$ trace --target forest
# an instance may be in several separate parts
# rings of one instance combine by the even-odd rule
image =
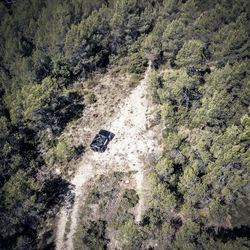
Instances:
[[[89,98],[89,102],[94,102],[95,96],[85,96],[74,87],[78,79],[90,80],[98,72],[104,73],[113,68],[138,76],[144,73],[149,61],[154,69],[149,78],[148,91],[156,104],[161,107],[160,122],[163,127],[163,153],[158,161],[149,163],[150,170],[147,176],[152,190],[148,198],[148,208],[140,224],[136,224],[128,209],[138,202],[138,196],[130,189],[121,195],[121,205],[113,213],[111,222],[104,216],[95,221],[84,221],[75,236],[75,249],[106,249],[109,240],[104,232],[108,226],[117,232],[120,249],[155,249],[149,246],[150,242],[157,242],[160,249],[250,249],[249,234],[249,204],[250,120],[249,116],[250,86],[249,69],[250,2],[245,0],[70,0],[1,0],[0,5],[0,249],[55,249],[52,230],[45,230],[46,221],[55,219],[55,215],[64,201],[71,184],[67,180],[67,165],[79,158],[85,145],[74,146],[60,137],[68,123],[79,118],[85,112],[81,99]],[[113,182],[102,178],[96,184],[96,191],[106,199],[102,193],[102,184]],[[55,166],[61,166],[63,175],[55,175]],[[160,68],[170,69],[161,74]],[[94,201],[90,194],[88,202]]]

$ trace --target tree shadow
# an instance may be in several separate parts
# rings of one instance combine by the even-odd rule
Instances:
[[[85,106],[84,105],[79,102],[81,102],[83,97],[78,94],[79,93],[73,92],[71,92],[64,96],[58,96],[54,98],[53,103],[50,107],[46,109],[45,114],[44,112],[42,123],[45,124],[50,127],[51,130],[54,136],[59,136],[69,122],[79,119],[82,115],[82,112]],[[53,110],[52,108],[54,104],[55,108]]]
[[[85,154],[86,148],[86,147],[81,144],[82,145],[80,145],[77,147],[75,147],[76,153],[76,159],[80,158],[80,157],[84,152]]]
[[[48,230],[50,231],[46,231],[42,236],[42,242],[43,244],[42,249],[45,250],[52,250],[56,249],[56,246],[54,241],[51,242],[52,237],[53,239],[53,234],[54,234],[53,230]]]
[[[75,198],[73,193],[72,195],[72,190],[74,189],[74,185],[73,185],[69,182],[59,177],[56,178],[47,180],[43,186],[42,191],[44,195],[44,203],[46,204],[44,213],[45,212],[57,206],[61,206],[66,204],[67,206],[73,204]]]
[[[250,227],[248,226],[241,226],[240,228],[236,228],[236,227],[232,229],[220,228],[218,234],[216,234],[214,228],[212,227],[208,228],[207,231],[207,232],[211,234],[215,240],[220,240],[225,243],[226,242],[230,240],[234,240],[238,237],[243,238],[241,237],[246,237],[248,238],[250,234]]]

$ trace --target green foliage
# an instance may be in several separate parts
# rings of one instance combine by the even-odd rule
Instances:
[[[156,164],[155,169],[158,175],[159,175],[163,178],[165,179],[163,180],[169,183],[172,183],[174,180],[175,179],[174,176],[173,171],[174,173],[174,168],[173,161],[169,160],[165,158],[163,158]]]
[[[61,56],[56,56],[58,57],[54,57],[52,61],[53,67],[52,72],[51,72],[53,77],[56,78],[57,82],[57,84],[61,89],[67,86],[68,85],[71,78],[71,72],[68,65],[67,64],[65,58]]]
[[[1,221],[2,225],[5,225],[1,229],[1,238],[6,239],[17,236],[22,236],[25,232],[28,223],[35,220],[41,210],[42,212],[43,207],[42,203],[37,200],[40,189],[33,179],[28,176],[23,170],[17,170],[16,174],[12,175],[8,182],[2,187],[0,195],[1,195],[1,207],[0,205]],[[18,238],[18,244],[21,244],[21,237]],[[15,246],[15,241],[10,244]],[[28,226],[32,228],[32,224]]]
[[[0,140],[2,140],[6,138],[7,138],[8,134],[10,133],[9,128],[9,123],[6,117],[5,116],[1,116],[0,119]]]
[[[160,6],[160,10],[159,11],[160,17],[163,17],[166,21],[170,22],[177,18],[177,17],[179,14],[180,9],[181,5],[181,1],[177,0],[172,0],[168,1],[164,1],[163,3],[163,6]]]
[[[166,28],[163,34],[162,39],[162,47],[164,55],[165,58],[173,60],[182,46],[184,41],[183,40],[185,30],[185,26],[181,20],[175,20],[169,24]]]
[[[41,121],[45,113],[46,108],[48,108],[48,104],[52,98],[55,94],[57,89],[57,85],[55,79],[45,78],[40,85],[36,84],[32,84],[24,86],[21,91],[16,92],[17,98],[10,104],[11,106],[10,112],[11,120],[13,124],[17,124],[23,121],[28,127],[33,128],[41,128]]]
[[[248,62],[244,61],[240,63],[237,63],[233,66],[227,65],[221,69],[217,69],[207,76],[206,82],[209,84],[205,86],[204,85],[205,93],[202,89],[201,92],[204,92],[202,100],[202,107],[197,111],[202,121],[203,122],[207,122],[211,124],[220,124],[226,122],[229,126],[232,122],[234,123],[239,122],[241,116],[247,111],[247,107],[249,104],[249,97],[247,93],[249,93],[249,75],[247,66]],[[193,118],[197,120],[197,118]]]
[[[176,238],[175,245],[178,249],[196,249],[196,242],[200,232],[200,226],[193,222],[188,222],[184,224],[176,234]]]
[[[11,210],[12,209],[21,202],[22,204],[23,202],[22,207],[19,208],[22,209],[30,209],[29,205],[33,205],[33,200],[37,198],[35,194],[31,195],[35,191],[39,190],[38,186],[30,179],[28,177],[22,170],[19,170],[16,174],[16,175],[11,177],[9,181],[4,185],[2,189],[4,197],[3,201],[3,205],[7,207],[7,208]]]
[[[248,37],[249,33],[247,17],[246,13],[245,13],[238,17],[237,21],[223,26],[214,36],[214,42],[209,48],[213,55],[213,59],[220,65],[225,65],[227,62],[232,63],[239,59],[244,58],[248,55],[249,50],[249,46]]]
[[[123,249],[131,249],[129,250],[135,249],[139,249],[142,244],[142,236],[139,231],[138,228],[138,227],[133,220],[130,220],[126,222],[119,228],[118,236],[117,234],[117,239],[119,242],[122,250]]]
[[[96,220],[98,221],[86,221],[77,231],[74,236],[74,248],[77,249],[83,249],[81,248],[92,250],[99,249],[97,250],[106,249],[107,247],[108,241],[105,237],[105,232],[106,222],[101,220]]]
[[[249,130],[248,126],[249,100],[249,73],[247,67],[248,61],[246,57],[247,45],[246,38],[249,34],[246,24],[246,5],[239,1],[224,1],[220,4],[214,3],[206,4],[195,1],[188,1],[179,7],[179,16],[173,20],[169,19],[163,34],[162,44],[156,44],[158,59],[163,52],[163,59],[174,61],[178,68],[162,74],[153,72],[148,83],[148,91],[157,103],[162,105],[161,115],[163,127],[163,157],[159,160],[150,174],[151,188],[148,205],[150,209],[145,214],[143,220],[143,227],[146,237],[162,242],[161,234],[165,229],[160,227],[165,223],[169,233],[164,235],[168,241],[161,244],[166,249],[222,249],[231,248],[230,243],[243,249],[247,246],[243,232],[241,238],[234,237],[231,241],[224,235],[227,229],[235,236],[235,227],[240,228],[250,225],[246,218],[249,211],[248,190],[247,190],[249,162]],[[182,223],[176,224],[178,214],[180,215]],[[176,226],[175,231],[171,230],[172,225]],[[204,12],[199,12],[198,6]],[[209,69],[206,65],[214,66]]]
[[[90,104],[92,104],[96,102],[97,100],[96,95],[94,93],[90,93],[86,95],[87,102]]]
[[[35,35],[35,42],[36,48],[42,51],[48,55],[52,58],[62,53],[65,43],[66,34],[72,22],[71,13],[71,8],[70,4],[62,1],[58,5],[58,1],[46,1],[46,7],[42,9],[41,14],[37,22],[38,27],[37,31]]]
[[[134,218],[132,214],[125,212],[125,213],[120,209],[122,208],[119,208],[114,211],[113,216],[111,220],[111,225],[110,223],[111,228],[116,229],[114,230],[119,230],[123,225],[129,221],[133,221]]]
[[[137,86],[139,83],[141,79],[141,75],[136,74],[132,74],[129,80],[127,86],[128,84],[128,87],[132,88]]]
[[[60,140],[55,147],[49,150],[45,156],[45,159],[48,165],[50,165],[50,166],[56,163],[63,166],[68,164],[69,161],[73,159],[76,155],[76,149],[72,146],[66,141],[64,140]]]
[[[153,62],[153,63],[159,59],[160,59],[161,49],[162,45],[161,41],[163,32],[164,32],[164,23],[162,19],[160,19],[156,24],[153,31],[145,38],[143,45],[143,47],[146,57],[148,60]]]
[[[151,206],[155,208],[165,212],[169,214],[170,217],[174,210],[174,209],[176,206],[176,199],[174,194],[168,188],[164,183],[155,183],[155,186],[153,187],[152,194],[151,194],[149,202]]]
[[[162,77],[159,75],[158,75],[156,71],[152,71],[154,72],[150,73],[149,78],[147,84],[149,93],[152,95],[153,99],[155,102],[159,102],[159,98],[157,90],[162,87]]]
[[[181,71],[176,71],[164,74],[164,81],[163,88],[158,90],[158,94],[162,103],[170,102],[173,106],[178,106],[178,108],[181,108],[181,106],[185,107],[185,111],[187,111],[191,108],[192,104],[192,101],[198,99],[199,97],[198,87],[200,82],[199,83],[199,78],[196,76],[190,76],[185,72],[187,71],[179,70]]]
[[[151,193],[148,198],[148,208],[141,225],[135,224],[133,215],[126,212],[120,200],[115,206],[112,202],[118,193],[116,185],[103,188],[108,194],[99,191],[94,193],[96,203],[98,195],[102,193],[98,210],[105,218],[89,219],[84,228],[79,229],[79,236],[76,240],[78,248],[104,249],[109,241],[105,238],[106,222],[110,224],[118,238],[119,247],[125,249],[148,248],[155,242],[164,249],[247,249],[247,239],[234,235],[236,226],[244,234],[241,227],[249,225],[246,219],[249,213],[248,191],[249,149],[249,71],[248,67],[249,35],[249,2],[242,0],[205,1],[153,0],[146,1],[136,0],[88,0],[52,1],[32,0],[0,3],[0,174],[1,221],[0,248],[26,249],[37,248],[38,235],[37,230],[46,206],[52,210],[50,191],[37,185],[49,188],[50,184],[38,180],[39,169],[45,162],[49,165],[57,164],[66,166],[76,153],[74,147],[64,140],[56,139],[69,121],[79,116],[78,102],[81,97],[73,98],[70,89],[75,79],[79,77],[87,79],[95,70],[118,64],[120,71],[128,70],[133,75],[128,83],[129,87],[135,86],[140,80],[138,75],[143,73],[147,66],[147,59],[156,68],[167,61],[174,69],[168,68],[168,73],[153,72],[149,77],[148,89],[154,100],[161,108],[163,134],[162,157],[150,172]],[[122,199],[127,207],[133,207],[138,201],[137,194],[128,191]],[[89,93],[86,97],[89,103],[97,102],[89,84]],[[229,241],[224,232],[230,229],[233,236]],[[84,234],[85,242],[81,238]]]
[[[196,68],[200,68],[202,63],[202,55],[203,47],[201,43],[199,41],[195,40],[190,40],[186,42],[185,42],[183,46],[177,54],[175,63],[180,67],[191,68],[195,67]]]
[[[147,65],[147,61],[143,55],[139,53],[135,53],[130,57],[129,61],[128,72],[130,73],[141,74],[145,72]]]
[[[146,211],[143,217],[142,222],[144,237],[146,236],[149,239],[153,239],[157,240],[158,244],[161,250],[162,249],[172,248],[172,238],[175,233],[175,231],[173,227],[169,221],[169,218],[167,214],[157,209],[151,209]]]
[[[224,203],[224,210],[228,211],[223,213],[239,219],[234,220],[235,226],[243,225],[246,223],[242,217],[247,211],[248,203],[245,198],[247,194],[246,187],[248,180],[248,176],[247,172],[249,159],[249,151],[246,147],[250,140],[249,133],[249,126],[247,125],[241,129],[239,129],[235,126],[228,127],[224,134],[220,134],[214,138],[214,142],[211,148],[211,151],[216,159],[214,163],[212,162],[208,165],[209,171],[205,179],[206,183],[213,186],[213,192],[210,191],[213,195],[215,202],[210,204],[212,210],[217,206],[223,209],[223,205]],[[209,220],[220,224],[217,226],[223,226],[223,222],[219,223],[220,219]],[[235,212],[239,210],[239,204],[241,204],[241,212]],[[213,212],[210,216],[214,216],[217,214]],[[244,119],[246,119],[245,115]],[[221,203],[222,199],[223,203]]]
[[[65,141],[61,141],[57,144],[56,151],[56,157],[57,161],[61,164],[65,164],[71,160],[75,155],[76,153],[74,148],[66,142]]]
[[[181,14],[180,19],[183,20],[186,25],[191,23],[198,17],[199,13],[199,9],[197,7],[197,1],[193,0],[188,0],[181,6],[180,11]]]
[[[123,205],[127,208],[129,208],[133,207],[137,204],[139,200],[139,196],[138,195],[134,189],[125,189],[124,193],[122,194],[121,201]]]
[[[234,240],[230,240],[227,242],[226,243],[220,242],[217,244],[215,244],[219,246],[215,246],[219,249],[226,249],[230,250],[237,249],[247,250],[249,246],[250,242],[248,241],[250,240],[245,237],[246,238],[238,238],[238,237]]]
[[[76,74],[80,72],[92,69],[99,64],[103,64],[105,60],[106,55],[108,46],[108,40],[103,38],[108,29],[108,23],[110,19],[109,10],[105,8],[103,8],[98,11],[94,11],[87,19],[83,19],[79,25],[72,25],[69,31],[66,36],[66,42],[65,47],[66,57],[69,62],[72,66],[72,71]],[[98,54],[95,52],[99,52]]]

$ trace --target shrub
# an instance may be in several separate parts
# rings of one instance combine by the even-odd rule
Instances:
[[[160,98],[158,94],[157,90],[163,87],[163,81],[162,76],[155,71],[151,72],[153,73],[150,73],[147,83],[148,88],[148,92],[151,94],[154,101],[154,102],[159,103],[160,103]]]
[[[95,103],[97,100],[96,95],[94,93],[90,93],[88,94],[87,94],[86,98],[88,103],[91,104]]]
[[[60,165],[64,165],[66,164],[76,156],[76,149],[67,142],[63,140],[61,140],[56,146],[52,148],[46,153],[45,158],[46,163],[51,166],[52,165],[56,164],[54,163],[59,163]]]
[[[129,80],[127,84],[128,84],[128,87],[132,88],[137,86],[140,80],[142,79],[140,75],[136,74],[132,74],[130,79]]]
[[[106,222],[101,220],[96,220],[98,221],[86,221],[83,226],[80,226],[80,227],[77,231],[74,236],[74,249],[99,249],[106,249],[108,244],[109,240],[105,238]],[[84,244],[84,248],[83,248],[83,244]]]
[[[140,74],[144,73],[148,64],[146,58],[141,55],[142,54],[136,53],[131,56],[129,61],[128,72],[131,73]]]
[[[113,213],[109,225],[112,229],[117,230],[123,225],[129,221],[134,219],[134,216],[131,214],[123,211],[123,209],[119,207],[120,208],[116,208]]]
[[[59,164],[64,164],[68,163],[71,159],[73,159],[76,154],[76,152],[75,150],[68,142],[64,141],[60,141],[57,145],[55,151],[57,162],[61,163]]]
[[[135,190],[133,189],[126,189],[123,194],[121,200],[122,203],[125,207],[130,208],[134,207],[138,202],[139,201],[139,197]]]
[[[140,249],[142,242],[143,241],[142,236],[138,228],[138,227],[132,219],[123,224],[119,229],[119,232],[117,236],[117,240],[119,241],[121,248],[122,249]]]

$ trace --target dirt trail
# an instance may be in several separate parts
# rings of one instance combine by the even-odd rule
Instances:
[[[134,177],[136,184],[137,194],[142,198],[143,188],[143,172],[144,160],[151,154],[158,155],[161,151],[156,139],[157,137],[155,131],[147,129],[147,114],[151,112],[153,108],[152,104],[146,99],[146,82],[151,68],[151,64],[146,71],[144,79],[140,81],[140,83],[130,94],[126,99],[121,101],[118,111],[110,120],[100,125],[100,129],[105,129],[110,131],[116,135],[110,143],[107,150],[103,153],[96,153],[89,151],[85,154],[72,182],[75,187],[74,191],[76,196],[71,212],[63,207],[60,213],[57,228],[56,249],[59,250],[65,249],[69,250],[73,249],[73,245],[72,238],[77,226],[78,217],[80,204],[82,204],[81,200],[84,199],[83,187],[86,182],[97,174],[106,174],[112,171],[128,171],[133,170],[137,171]],[[143,198],[141,199],[135,210],[135,218],[138,223],[140,221],[143,207]],[[64,236],[68,215],[71,221],[69,233],[67,235],[67,239],[65,242]]]

